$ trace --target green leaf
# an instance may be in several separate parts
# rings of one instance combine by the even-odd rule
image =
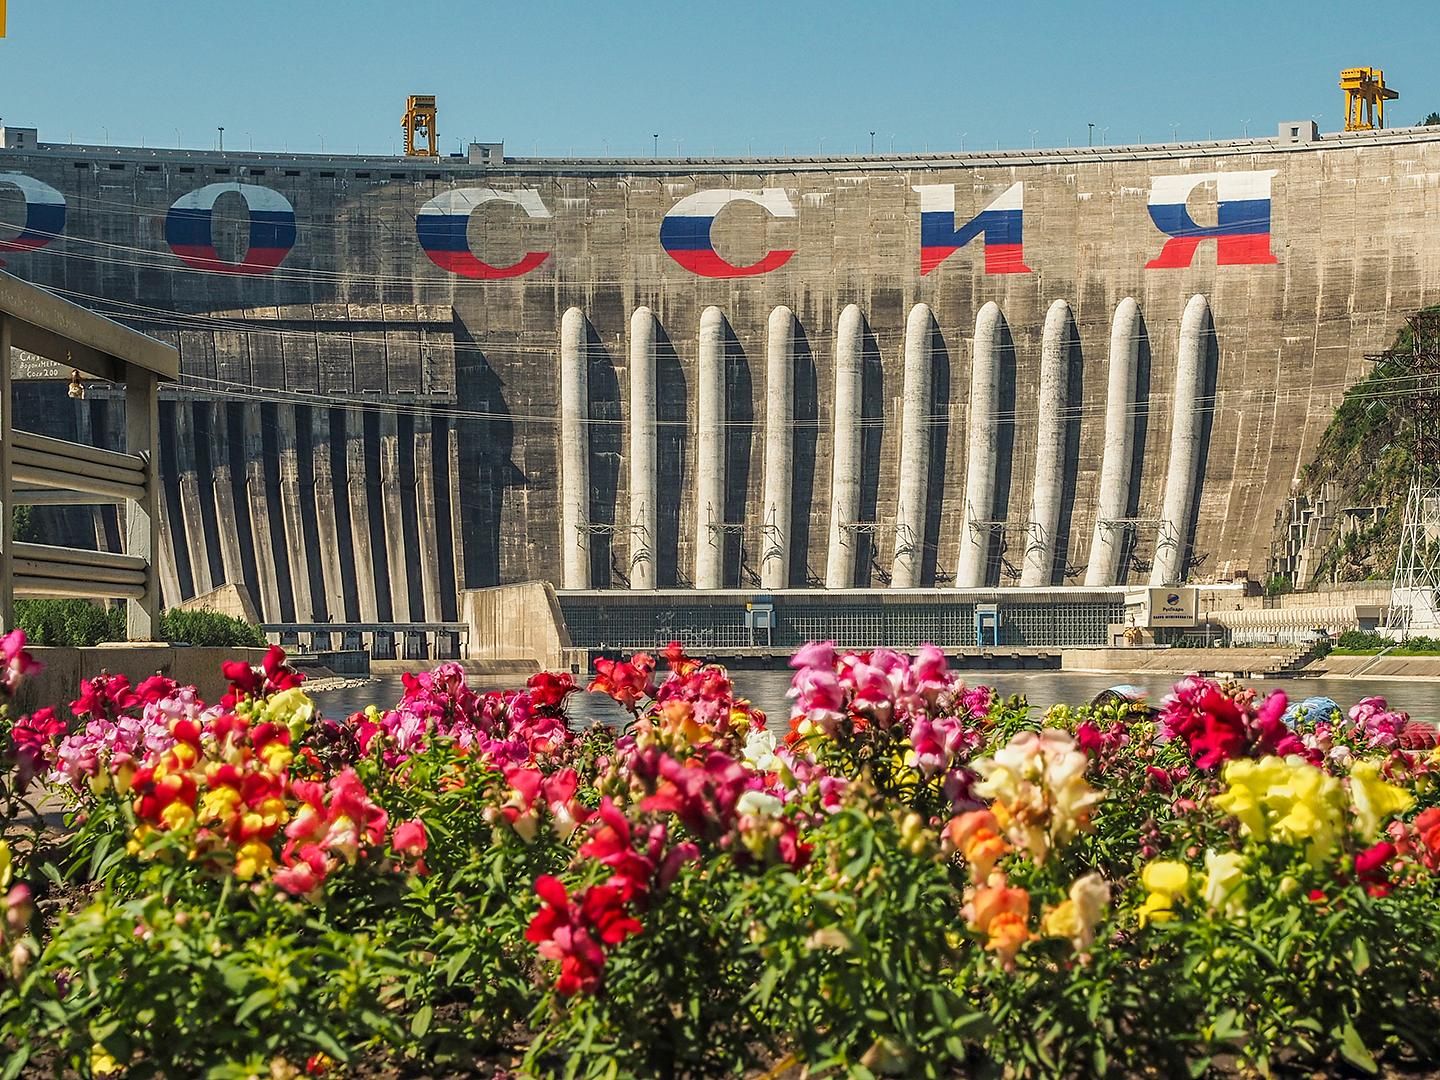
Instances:
[[[1378,1073],[1378,1066],[1351,1022],[1347,1021],[1344,1026],[1335,1033],[1340,1039],[1340,1051],[1342,1056],[1355,1067],[1371,1074]]]
[[[411,1033],[417,1038],[423,1038],[429,1030],[433,1015],[433,1007],[427,1002],[418,1009],[411,1023]]]
[[[309,1039],[338,1062],[349,1062],[349,1054],[330,1032],[322,1028],[308,1032]]]
[[[1352,953],[1352,962],[1355,975],[1361,975],[1369,968],[1371,963],[1367,947],[1363,938],[1356,938]]]
[[[249,995],[241,1005],[236,1014],[235,1024],[243,1024],[246,1019],[259,1008],[273,1001],[275,994],[273,989],[268,987],[262,987]]]
[[[775,988],[780,972],[777,967],[767,967],[760,980],[757,990],[758,1000],[762,1006],[768,1005]]]
[[[28,1062],[31,1050],[28,1044],[22,1043],[19,1048],[12,1053],[6,1063],[5,1069],[0,1075],[0,1080],[16,1080]]]

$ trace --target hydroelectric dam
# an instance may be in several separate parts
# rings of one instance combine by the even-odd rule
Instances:
[[[6,270],[177,346],[184,376],[161,400],[162,589],[169,604],[228,582],[245,584],[265,622],[455,620],[460,590],[540,579],[567,590],[996,590],[1258,579],[1265,575],[1278,513],[1344,392],[1413,311],[1440,298],[1440,128],[1317,135],[1307,120],[1270,137],[1221,142],[866,158],[565,160],[504,157],[378,158],[59,145],[7,127],[0,156],[0,255]],[[107,445],[123,427],[123,399],[98,382],[70,400],[63,373],[37,364],[21,372],[17,424],[44,434]],[[118,549],[124,525],[113,507],[39,506],[32,523],[53,542]]]

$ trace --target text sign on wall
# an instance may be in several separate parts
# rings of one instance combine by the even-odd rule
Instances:
[[[1148,589],[1149,611],[1149,627],[1191,627],[1196,625],[1197,593],[1194,588],[1172,587],[1168,588],[1152,588]]]

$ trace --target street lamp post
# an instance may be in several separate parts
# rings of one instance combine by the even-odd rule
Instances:
[[[870,153],[872,157],[875,152],[875,138],[876,132],[872,130],[869,132],[870,142]]]
[[[652,147],[652,157],[658,157],[658,144],[659,134],[656,133],[652,135],[653,142]]]
[[[223,126],[217,126],[218,136],[218,151],[223,153],[223,134],[225,130]]]
[[[1087,145],[1093,147],[1093,140],[1095,125],[1092,121],[1088,125],[1088,138]]]

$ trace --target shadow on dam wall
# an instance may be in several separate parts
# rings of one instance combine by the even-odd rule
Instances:
[[[884,426],[885,393],[884,374],[879,346],[867,320],[865,324],[862,342],[860,495],[858,513],[858,522],[873,523],[879,520],[879,491],[882,465],[881,454]],[[871,585],[878,572],[887,584],[889,579],[889,567],[880,567],[878,538],[875,532],[857,529],[852,538],[855,548],[855,578],[851,584],[863,587]]]
[[[1013,478],[1017,399],[1016,392],[1017,365],[1016,347],[1008,322],[1002,314],[1000,322],[1000,338],[998,354],[999,390],[996,415],[995,486],[991,519],[998,521],[1009,521]],[[986,575],[986,583],[1010,584],[1005,574],[1010,565],[1007,536],[1003,532],[991,534]],[[1025,536],[1020,538],[1021,549],[1017,557],[1023,559]],[[1018,563],[1013,567],[1018,575]]]
[[[710,509],[716,515],[715,525],[743,522],[750,479],[754,432],[753,382],[749,359],[727,319],[724,323],[725,397],[727,404],[727,420],[724,444],[726,484],[723,507]],[[756,570],[747,567],[744,529],[724,530],[723,581],[746,587],[759,582],[750,580]],[[701,522],[706,528],[712,522]]]
[[[623,440],[628,429],[622,422],[621,391],[614,360],[599,335],[594,323],[585,319],[589,413],[590,497],[589,501],[590,543],[590,577],[592,588],[629,587],[628,568],[621,563],[614,542],[614,530],[619,512],[617,504],[623,451]],[[629,547],[627,543],[623,547],[628,556]]]
[[[1071,537],[1079,474],[1079,464],[1084,406],[1084,359],[1081,338],[1072,311],[1067,309],[1065,333],[1068,344],[1066,359],[1067,383],[1060,511],[1057,526],[1050,584],[1066,584],[1069,579],[1083,572],[1083,567],[1072,569],[1067,560],[1067,554],[1071,549]]]
[[[822,585],[824,581],[808,562],[816,485],[816,453],[819,434],[819,387],[817,370],[808,332],[797,318],[794,323],[793,462],[791,500],[791,531],[787,582],[790,587]],[[762,536],[762,550],[769,544]]]
[[[941,570],[939,559],[944,499],[935,495],[944,491],[949,448],[950,427],[951,373],[950,356],[938,324],[932,320],[931,333],[932,377],[931,395],[927,410],[929,425],[929,446],[926,490],[933,494],[925,502],[925,538],[920,560],[920,581],[939,584],[951,580],[950,570]]]
[[[454,321],[457,408],[461,415],[455,422],[460,505],[450,509],[458,517],[463,537],[463,587],[495,586],[502,581],[502,515],[508,488],[525,489],[529,480],[513,461],[515,428],[501,382],[480,344],[458,316]],[[437,460],[442,449],[437,440]]]
[[[1139,338],[1137,350],[1134,401],[1134,426],[1128,488],[1125,506],[1125,516],[1133,518],[1141,517],[1141,501],[1146,459],[1146,443],[1150,422],[1150,397],[1152,354],[1150,339],[1143,309],[1137,313],[1136,327]],[[1139,538],[1134,528],[1126,531],[1125,543],[1120,553],[1121,577],[1135,560]]]
[[[1207,469],[1217,401],[1219,358],[1218,340],[1215,331],[1212,311],[1207,306],[1203,331],[1202,382],[1203,389],[1201,398],[1198,459],[1199,463],[1191,506],[1187,508],[1185,534],[1187,540],[1180,565],[1188,570],[1199,568],[1209,559],[1208,553],[1196,556],[1195,541],[1201,506],[1204,498],[1204,482]]]
[[[690,571],[680,565],[680,539],[682,507],[689,490],[685,484],[689,426],[688,422],[691,394],[679,356],[668,334],[657,320],[655,367],[656,389],[657,521],[654,556],[656,563],[656,584],[661,588],[689,585]]]

